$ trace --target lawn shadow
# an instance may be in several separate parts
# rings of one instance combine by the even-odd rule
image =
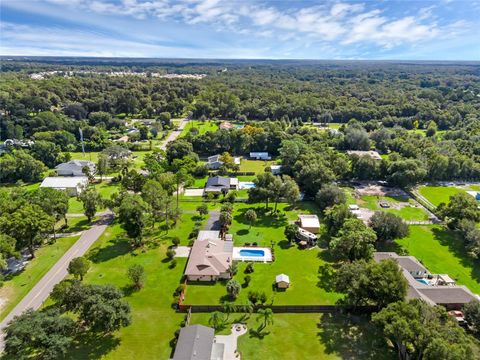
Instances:
[[[286,240],[282,240],[277,243],[277,245],[283,250],[287,250],[294,246],[295,245]]]
[[[334,285],[334,277],[335,271],[332,265],[328,264],[323,264],[325,265],[320,266],[318,270],[318,278],[317,287],[321,288],[328,292],[335,292]]]
[[[480,260],[472,260],[468,255],[463,242],[462,238],[458,234],[451,230],[444,228],[433,228],[432,231],[435,240],[439,241],[440,245],[448,246],[449,251],[455,255],[460,261],[461,265],[472,269],[470,275],[472,279],[479,283],[480,283]]]
[[[121,342],[120,338],[116,337],[113,335],[106,335],[89,332],[85,332],[78,336],[70,350],[64,358],[68,360],[85,359],[100,359],[119,346]]]
[[[236,235],[241,236],[247,235],[249,233],[249,229],[241,229],[237,231],[236,234]]]
[[[88,257],[92,262],[97,263],[104,262],[126,254],[131,252],[132,248],[128,239],[122,238],[116,238],[109,241],[105,247],[98,248],[94,248],[90,253]]]
[[[91,225],[92,224],[88,222],[88,219],[82,219],[82,220],[78,222],[73,226],[67,226],[67,228],[62,230],[62,232],[77,232],[84,231],[89,229]]]
[[[382,359],[394,359],[395,355],[391,348],[389,348],[384,337],[379,329],[369,322],[368,318],[364,316],[360,316],[333,314],[323,314],[320,318],[320,322],[317,324],[319,341],[325,346],[325,352],[328,354],[334,354],[343,359],[369,359],[373,360]]]

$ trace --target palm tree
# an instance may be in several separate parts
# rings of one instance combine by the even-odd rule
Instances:
[[[231,279],[233,280],[229,280],[226,286],[227,291],[230,296],[234,299],[235,299],[238,297],[241,287],[239,283],[235,280]]]
[[[267,308],[263,309],[259,309],[258,312],[257,321],[263,321],[263,322],[260,328],[260,331],[264,329],[265,329],[268,324],[273,324],[273,312],[270,308]]]
[[[224,302],[223,305],[223,311],[226,315],[225,321],[228,321],[229,317],[231,313],[236,311],[236,305],[230,302]]]
[[[225,319],[222,312],[218,311],[214,311],[216,312],[212,312],[209,319],[209,324],[213,326],[215,330],[216,330],[222,327],[225,321]]]
[[[250,224],[249,229],[252,227],[253,223],[257,220],[257,216],[256,212],[252,209],[250,209],[245,213],[245,217],[246,219],[249,223]]]

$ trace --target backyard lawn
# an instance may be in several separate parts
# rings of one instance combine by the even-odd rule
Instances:
[[[267,302],[276,305],[297,305],[314,304],[325,305],[334,304],[341,295],[327,291],[328,282],[323,283],[319,278],[319,267],[327,263],[322,259],[321,252],[318,248],[307,250],[301,250],[294,246],[288,247],[288,241],[284,240],[274,246],[275,261],[270,263],[254,263],[254,272],[250,274],[251,281],[248,287],[243,287],[236,302],[242,304],[248,302],[248,291],[264,291],[267,296]],[[224,281],[213,284],[191,283],[187,285],[185,304],[217,304],[226,299],[226,290]],[[291,283],[290,288],[285,291],[276,291],[274,286],[275,276],[282,273],[287,274],[290,278]],[[246,262],[238,262],[238,272],[234,277],[240,284],[244,284]]]
[[[190,130],[190,129],[194,127],[198,129],[200,135],[204,134],[209,131],[213,132],[218,130],[218,126],[215,122],[211,121],[207,121],[191,120],[185,127],[182,131],[180,136],[182,137],[187,135]]]
[[[112,284],[124,290],[126,294],[126,298],[132,309],[132,324],[109,336],[94,336],[81,339],[82,343],[75,343],[66,358],[71,359],[166,359],[170,358],[171,352],[170,341],[174,336],[175,331],[180,328],[180,323],[185,314],[176,313],[171,307],[173,292],[178,285],[182,275],[186,259],[177,259],[177,267],[169,269],[169,263],[164,261],[166,251],[169,241],[153,241],[146,245],[144,249],[132,251],[128,240],[123,236],[123,232],[118,224],[112,224],[106,231],[87,254],[92,263],[91,269],[83,282],[97,284]],[[127,269],[134,264],[141,264],[145,269],[147,276],[144,288],[137,292],[130,293],[128,286]]]
[[[273,324],[266,327],[258,337],[255,333],[247,333],[238,338],[238,348],[243,360],[270,359],[367,359],[395,359],[395,353],[386,344],[381,333],[364,317],[350,317],[338,314],[282,314],[276,313],[273,318]],[[190,324],[202,324],[208,326],[209,314],[193,313]],[[240,314],[231,314],[227,324],[220,334],[230,334],[230,323],[240,320],[245,321]],[[257,330],[260,324],[257,320],[255,313],[246,320],[247,328]]]
[[[379,197],[375,196],[362,196],[356,203],[361,207],[367,208],[374,211],[382,211],[389,212],[401,217],[407,221],[417,221],[428,220],[428,213],[418,204],[412,199],[400,197],[393,197],[383,196]],[[388,202],[391,208],[383,208],[379,206],[378,202],[382,200]]]
[[[461,285],[465,285],[474,293],[480,294],[480,263],[472,261],[466,254],[462,240],[457,234],[439,225],[432,225],[430,226],[410,226],[410,235],[403,239],[397,241],[398,244],[406,249],[410,255],[414,256],[425,265],[431,273],[444,274],[448,274]]]
[[[464,191],[461,189],[456,187],[440,186],[421,186],[419,189],[420,194],[424,197],[434,205],[437,206],[441,203],[448,203],[451,196]]]
[[[57,239],[55,243],[43,246],[35,252],[36,257],[29,262],[24,270],[11,277],[7,277],[3,285],[0,289],[0,320],[4,318],[50,269],[73,244],[78,240],[79,236],[67,237]]]
[[[266,167],[276,163],[276,161],[270,160],[271,161],[264,160],[260,160],[242,159],[241,161],[240,168],[240,172],[253,172],[257,174],[262,173],[263,173]]]

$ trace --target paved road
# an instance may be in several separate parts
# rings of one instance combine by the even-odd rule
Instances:
[[[169,134],[169,135],[166,139],[160,146],[160,147],[162,150],[166,150],[166,147],[168,143],[173,141],[177,139],[180,135],[183,129],[184,129],[188,122],[188,120],[189,119],[186,118],[182,119],[178,127],[178,130],[176,130]]]
[[[15,316],[19,315],[29,308],[38,309],[48,297],[54,286],[66,277],[68,265],[73,258],[84,255],[90,247],[101,235],[105,230],[107,226],[113,219],[113,214],[109,213],[102,216],[101,219],[94,223],[90,229],[85,231],[79,239],[43,277],[17,305],[0,324],[0,329],[3,330],[6,326]],[[3,349],[3,342],[0,338],[0,348]]]

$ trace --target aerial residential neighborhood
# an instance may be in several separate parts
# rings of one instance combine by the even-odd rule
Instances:
[[[480,360],[480,118],[479,5],[474,1],[304,1],[138,0],[20,1],[0,1],[0,358],[7,360],[55,359],[84,360],[298,360]]]

